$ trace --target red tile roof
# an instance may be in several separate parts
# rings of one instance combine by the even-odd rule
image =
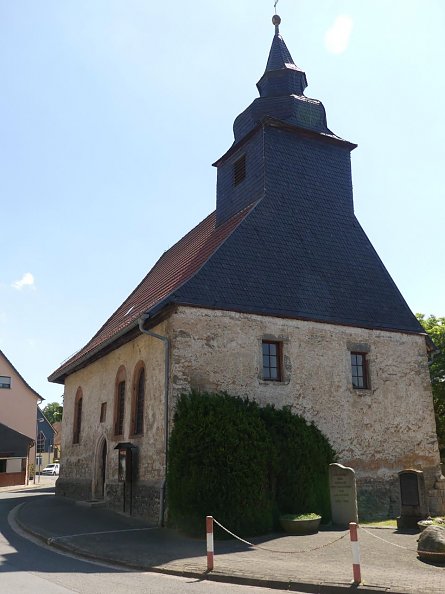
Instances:
[[[62,383],[65,377],[87,361],[92,354],[109,344],[123,334],[136,326],[139,318],[167,299],[176,290],[198,272],[208,259],[223,243],[252,209],[253,203],[222,224],[215,228],[216,211],[213,212],[165,253],[161,257],[143,280],[123,303],[84,347],[66,361],[48,377],[49,381]]]

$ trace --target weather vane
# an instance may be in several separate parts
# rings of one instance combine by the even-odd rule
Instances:
[[[274,5],[275,13],[276,15],[276,7],[279,1],[280,0],[275,0]]]

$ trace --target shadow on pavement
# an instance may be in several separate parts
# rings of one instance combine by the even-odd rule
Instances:
[[[7,519],[8,512],[21,503],[34,507],[35,503],[48,499],[47,495],[41,494],[32,499],[32,503],[25,497],[12,499],[4,497],[1,499],[2,507],[7,510],[5,514],[1,513],[0,525],[0,557],[3,561],[0,565],[0,573],[5,572],[26,572],[71,573],[75,572],[90,573],[120,573],[126,570],[116,568],[94,565],[81,560],[61,555],[54,551],[36,544],[24,538],[15,532],[9,525]],[[9,549],[14,548],[14,552],[3,552],[1,549]]]

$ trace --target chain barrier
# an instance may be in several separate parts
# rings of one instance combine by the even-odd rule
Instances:
[[[395,547],[426,556],[430,556],[441,557],[445,559],[445,553],[441,552],[424,551],[403,546],[392,542],[382,538],[374,534],[368,530],[361,526],[360,529],[375,538],[381,541],[391,545]]]
[[[219,527],[238,540],[249,546],[262,550],[273,553],[284,554],[298,554],[310,552],[317,550],[322,549],[335,543],[343,539],[349,534],[349,529],[343,534],[339,537],[329,542],[319,546],[306,549],[291,551],[286,551],[282,550],[272,549],[259,545],[250,542],[240,537],[229,530],[220,523],[213,517],[213,522],[219,526]]]
[[[397,544],[382,538],[374,534],[362,526],[360,526],[360,529],[366,533],[379,540],[386,543],[398,548],[399,548],[413,552],[417,552],[417,550]]]

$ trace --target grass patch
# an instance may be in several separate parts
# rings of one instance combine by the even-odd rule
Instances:
[[[396,528],[397,524],[396,519],[388,519],[384,520],[376,520],[374,521],[370,520],[360,521],[359,524],[364,526],[375,527],[385,527]]]
[[[370,520],[362,521],[359,522],[360,525],[371,527],[384,527],[395,528],[397,527],[397,523],[396,519],[387,519],[385,520],[378,520],[374,521]],[[426,519],[433,525],[441,526],[445,528],[445,518],[441,517],[435,517]]]

